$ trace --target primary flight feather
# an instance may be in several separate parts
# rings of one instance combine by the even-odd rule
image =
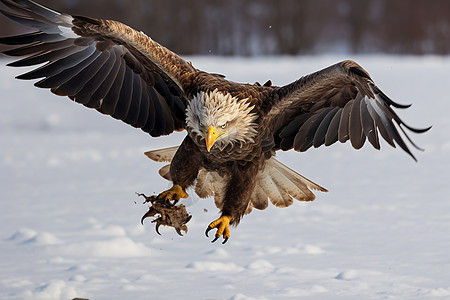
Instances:
[[[173,182],[173,187],[158,196],[163,199],[176,202],[188,196],[185,189],[192,186],[200,197],[214,197],[215,204],[221,211],[221,216],[207,227],[206,233],[217,228],[214,241],[223,236],[225,243],[230,236],[229,224],[237,226],[243,215],[254,209],[266,209],[269,201],[279,208],[289,206],[294,200],[311,201],[316,198],[311,190],[326,191],[326,189],[307,179],[273,158],[276,151],[293,149],[301,152],[311,148],[349,140],[354,148],[360,149],[367,139],[376,149],[380,148],[379,135],[393,147],[397,145],[415,159],[404,138],[417,148],[407,135],[405,129],[418,133],[426,132],[429,128],[415,129],[405,124],[392,108],[408,108],[394,102],[378,88],[364,69],[353,61],[343,61],[282,87],[272,86],[269,80],[266,84],[244,84],[228,81],[222,76],[201,71],[144,34],[116,21],[69,15],[55,11],[28,0],[0,0],[9,9],[0,11],[5,16],[24,25],[35,28],[35,32],[0,39],[0,43],[15,46],[4,54],[25,57],[8,65],[15,67],[41,65],[35,69],[19,76],[18,79],[40,79],[34,86],[50,89],[55,94],[68,97],[74,101],[123,121],[156,137],[185,129],[188,133],[180,146],[147,152],[147,156],[154,160],[171,162],[159,172],[165,178]]]

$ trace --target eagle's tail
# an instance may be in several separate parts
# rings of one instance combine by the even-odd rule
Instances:
[[[260,209],[265,209],[268,205],[268,197],[272,204],[278,207],[286,207],[292,204],[294,199],[301,201],[311,201],[315,199],[315,196],[312,190],[326,192],[328,190],[308,179],[291,169],[272,157],[267,161],[263,170],[258,173],[255,189],[254,189],[249,206],[246,213],[249,213],[253,208]]]
[[[179,147],[180,146],[176,146],[168,148],[167,148],[149,151],[145,152],[144,154],[149,158],[154,161],[159,162],[171,162],[175,154]]]

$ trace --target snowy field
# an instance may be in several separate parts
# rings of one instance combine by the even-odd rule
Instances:
[[[139,221],[148,208],[134,192],[158,193],[170,186],[157,172],[162,165],[151,161],[142,154],[147,150],[177,145],[185,134],[155,139],[138,130],[44,90],[34,88],[32,83],[13,79],[24,70],[5,67],[7,60],[0,60],[0,299],[70,299],[76,297],[95,299],[439,299],[450,299],[450,121],[449,114],[450,57],[414,57],[362,56],[353,58],[365,67],[379,86],[394,100],[401,103],[413,103],[412,108],[398,112],[407,124],[418,127],[435,126],[427,134],[411,136],[426,152],[414,151],[418,159],[417,164],[407,154],[384,143],[380,152],[367,145],[360,151],[353,150],[349,144],[336,144],[327,148],[311,149],[305,153],[279,153],[280,160],[303,175],[329,189],[330,193],[318,193],[313,203],[297,203],[286,209],[270,208],[245,216],[239,227],[232,229],[228,244],[212,243],[204,235],[205,227],[219,215],[212,201],[192,197],[184,202],[193,216],[186,236],[180,238],[172,228],[162,227],[158,236],[149,220],[142,226]],[[225,58],[191,57],[195,66],[208,71],[226,74],[229,79],[242,82],[264,82],[270,78],[276,86],[286,84],[304,75],[349,57],[312,56],[269,58]]]

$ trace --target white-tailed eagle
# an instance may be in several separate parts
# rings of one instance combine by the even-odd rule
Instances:
[[[429,129],[415,129],[405,124],[392,109],[409,107],[394,102],[379,89],[365,70],[354,61],[343,61],[282,87],[272,86],[269,80],[265,85],[234,83],[221,76],[199,70],[146,35],[119,22],[71,15],[55,11],[28,0],[0,0],[9,10],[0,10],[5,16],[24,25],[36,28],[35,32],[0,39],[0,43],[17,46],[4,52],[8,55],[25,57],[8,65],[15,67],[41,65],[35,69],[19,76],[18,79],[40,79],[34,86],[50,89],[54,94],[68,97],[74,101],[120,120],[155,137],[170,134],[175,131],[187,130],[187,135],[179,147],[146,152],[147,156],[158,161],[170,161],[169,165],[160,170],[161,175],[173,182],[173,187],[158,196],[174,203],[187,196],[186,189],[192,186],[200,197],[214,197],[216,206],[221,210],[221,216],[207,227],[206,233],[217,228],[214,241],[223,236],[225,243],[230,236],[229,224],[237,226],[243,215],[254,209],[266,209],[269,199],[277,208],[291,205],[294,199],[301,201],[312,201],[315,197],[312,190],[327,191],[274,159],[275,151],[293,149],[301,152],[313,147],[349,141],[355,149],[361,148],[367,139],[376,149],[380,148],[379,135],[393,147],[397,145],[414,158],[404,139],[417,148],[406,134],[405,129],[419,134]]]

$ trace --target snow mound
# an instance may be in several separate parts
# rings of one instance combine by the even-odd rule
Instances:
[[[74,265],[68,268],[67,271],[74,272],[86,272],[91,271],[97,269],[95,265],[91,264],[81,264],[77,265]]]
[[[26,244],[47,245],[53,245],[60,244],[63,242],[62,241],[54,236],[54,235],[47,232],[43,232],[41,233],[37,233],[36,235],[29,239],[24,241],[23,243]]]
[[[226,258],[230,257],[230,254],[225,250],[221,248],[215,248],[217,249],[210,250],[206,252],[205,253],[206,256],[216,259]]]
[[[90,232],[90,234],[102,236],[126,236],[126,231],[123,227],[116,225],[108,225],[98,224],[94,226]]]
[[[436,289],[432,289],[429,291],[429,295],[439,297],[446,297],[450,296],[450,288],[443,288],[441,287]]]
[[[317,255],[325,253],[325,251],[321,248],[317,246],[308,244],[303,247],[303,249],[304,253],[309,254]]]
[[[245,295],[241,293],[237,293],[227,300],[264,300],[269,298],[263,297],[250,297]]]
[[[70,276],[69,281],[80,282],[85,282],[87,280],[85,276],[81,275],[75,275],[71,277]]]
[[[53,245],[62,243],[63,242],[52,234],[47,232],[37,232],[34,230],[26,228],[23,228],[18,230],[12,235],[7,240],[12,241],[18,242],[22,244],[45,245]]]
[[[261,259],[253,262],[246,266],[246,270],[247,269],[255,273],[262,274],[266,274],[274,271],[276,269],[275,268],[269,261],[262,259]]]
[[[341,272],[334,278],[341,280],[351,281],[352,280],[358,279],[359,275],[359,272],[356,270],[348,270]]]
[[[21,277],[20,278],[14,277],[12,278],[10,278],[2,280],[1,283],[4,287],[15,288],[23,288],[27,286],[31,286],[33,283],[29,280],[25,278]]]
[[[78,244],[63,245],[57,249],[57,253],[64,253],[65,255],[76,256],[96,257],[111,258],[141,257],[149,256],[151,254],[152,250],[141,243],[137,243],[127,237],[117,237],[99,241],[92,241],[77,243]]]
[[[36,236],[37,234],[37,232],[31,229],[27,228],[22,228],[18,230],[12,235],[8,238],[9,241],[13,241],[22,242],[26,240],[28,240]]]
[[[57,300],[62,299],[73,299],[79,295],[74,287],[62,280],[57,280],[44,284],[36,289],[33,294],[34,298],[37,299],[53,300],[53,299]]]
[[[240,272],[244,270],[243,268],[238,266],[234,263],[226,263],[211,261],[198,261],[190,263],[186,266],[186,268],[191,269],[198,271],[205,272],[222,272],[231,273]]]
[[[295,298],[311,296],[318,294],[328,293],[328,289],[320,285],[313,285],[312,287],[308,289],[294,288],[291,287],[282,289],[278,291],[278,294],[289,298]]]

